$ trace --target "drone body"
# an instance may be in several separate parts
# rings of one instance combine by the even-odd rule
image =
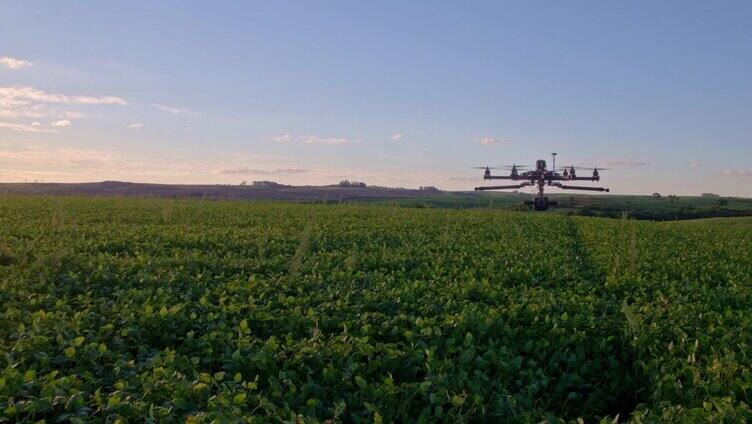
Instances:
[[[484,167],[484,180],[504,179],[522,182],[518,184],[497,186],[475,187],[476,191],[511,189],[516,189],[531,186],[537,186],[538,193],[534,200],[525,202],[525,204],[532,204],[535,211],[545,211],[551,206],[556,205],[556,201],[550,201],[544,194],[544,186],[552,186],[567,190],[577,190],[609,192],[609,188],[565,185],[560,181],[600,181],[599,168],[592,168],[592,176],[584,177],[577,176],[577,168],[573,166],[564,169],[561,173],[556,172],[555,163],[556,153],[552,153],[553,163],[552,170],[548,170],[546,161],[542,159],[537,160],[533,170],[523,170],[527,167],[514,165],[510,166],[510,176],[499,176],[491,175],[491,167]]]

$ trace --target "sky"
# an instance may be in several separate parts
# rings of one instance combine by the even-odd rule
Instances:
[[[666,194],[693,195],[708,192],[752,198],[752,2],[633,1],[512,2],[386,1],[214,2],[154,1],[105,2],[93,1],[0,2],[0,182],[36,181],[69,182],[116,180],[142,182],[231,184],[256,180],[318,185],[349,179],[379,185],[465,190],[483,184],[482,172],[470,166],[529,164],[558,151],[557,163],[614,168],[602,173],[601,184],[618,194]]]

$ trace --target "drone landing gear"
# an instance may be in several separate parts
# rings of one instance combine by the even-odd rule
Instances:
[[[549,201],[548,197],[537,197],[533,200],[525,201],[525,205],[534,205],[534,211],[544,211],[548,210],[550,206],[554,206],[557,205],[557,201]]]

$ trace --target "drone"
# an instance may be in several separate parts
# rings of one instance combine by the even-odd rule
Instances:
[[[555,160],[557,153],[552,153],[552,169],[548,171],[546,161],[542,159],[537,160],[534,168],[528,171],[529,167],[515,165],[499,167],[486,166],[473,168],[485,170],[483,180],[504,179],[523,182],[513,185],[508,185],[476,187],[475,191],[516,189],[531,186],[537,186],[538,193],[534,200],[525,201],[525,205],[533,205],[535,211],[543,211],[548,210],[550,206],[554,206],[558,203],[543,195],[545,186],[551,186],[566,190],[579,190],[605,192],[609,192],[609,188],[598,187],[566,185],[559,181],[600,181],[599,171],[608,168],[585,168],[572,166],[564,168],[562,172],[556,172]],[[491,169],[510,169],[510,175],[506,176],[491,175]],[[592,176],[581,177],[577,175],[577,170],[583,170],[592,171]]]

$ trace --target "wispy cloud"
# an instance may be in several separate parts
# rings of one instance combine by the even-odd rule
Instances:
[[[56,133],[58,130],[38,128],[40,123],[36,122],[33,122],[32,125],[19,124],[15,123],[0,122],[0,130],[3,129],[14,131],[23,132]]]
[[[95,166],[107,164],[112,162],[112,155],[108,153],[99,151],[80,149],[65,148],[57,149],[49,149],[33,147],[16,150],[0,150],[0,163],[6,162],[10,162],[14,164],[38,165],[82,165]]]
[[[0,105],[0,118],[13,119],[36,118],[40,118],[45,116],[49,113],[45,109],[46,105],[33,105],[31,106],[25,106],[10,108],[3,108]]]
[[[703,163],[696,161],[694,161],[689,164],[690,169],[691,168],[697,168],[701,166],[702,164]]]
[[[73,120],[80,119],[89,116],[91,116],[77,111],[62,111],[64,112],[58,114],[57,117],[61,119],[69,120]]]
[[[650,163],[642,160],[630,159],[607,159],[600,161],[603,165],[608,166],[636,167],[642,167],[649,166]]]
[[[0,57],[0,66],[10,69],[14,70],[21,69],[32,66],[32,64],[30,61],[9,57]]]
[[[263,140],[278,143],[290,143],[313,144],[336,145],[341,145],[355,143],[362,143],[362,140],[358,139],[352,139],[344,137],[325,137],[314,135],[302,135],[284,134],[284,135],[268,137],[264,137]]]
[[[10,129],[15,131],[38,132],[58,132],[54,130],[37,129],[40,125],[29,126],[22,122],[17,121],[32,120],[36,121],[46,117],[56,120],[51,124],[56,127],[70,126],[72,121],[89,115],[73,110],[60,110],[62,105],[99,106],[105,105],[118,106],[123,106],[128,103],[122,98],[113,96],[104,96],[100,97],[62,94],[58,93],[51,93],[38,89],[26,86],[0,86],[0,118],[17,122],[3,124],[0,128]]]
[[[752,178],[752,169],[725,169],[721,172],[723,175],[737,177]]]
[[[213,174],[224,175],[288,175],[303,174],[311,172],[311,169],[303,168],[278,168],[264,169],[240,167],[238,168],[226,168],[214,170],[212,172]]]
[[[485,137],[477,140],[476,139],[476,143],[483,145],[485,145],[506,144],[506,142],[504,142],[498,139],[489,137]]]
[[[112,96],[99,97],[83,96],[76,96],[72,97],[73,103],[88,105],[115,105],[122,106],[128,104],[125,100],[121,98]]]
[[[142,128],[143,126],[143,124],[141,123],[131,123],[128,127],[129,129],[133,129],[137,130]]]
[[[166,112],[175,116],[182,115],[194,116],[198,116],[198,113],[187,109],[180,108],[154,103],[153,102],[152,106],[164,112]]]
[[[402,133],[397,133],[393,135],[392,135],[391,139],[396,142],[398,142],[403,140],[404,136]]]
[[[113,105],[122,106],[128,104],[125,100],[119,97],[111,96],[96,97],[92,96],[69,95],[45,92],[45,91],[26,86],[2,86],[0,89],[0,108],[9,108],[22,107],[34,103],[49,103],[70,104],[93,105]]]
[[[56,121],[51,124],[54,127],[68,127],[72,125],[72,122],[68,120],[58,120],[60,121]]]

